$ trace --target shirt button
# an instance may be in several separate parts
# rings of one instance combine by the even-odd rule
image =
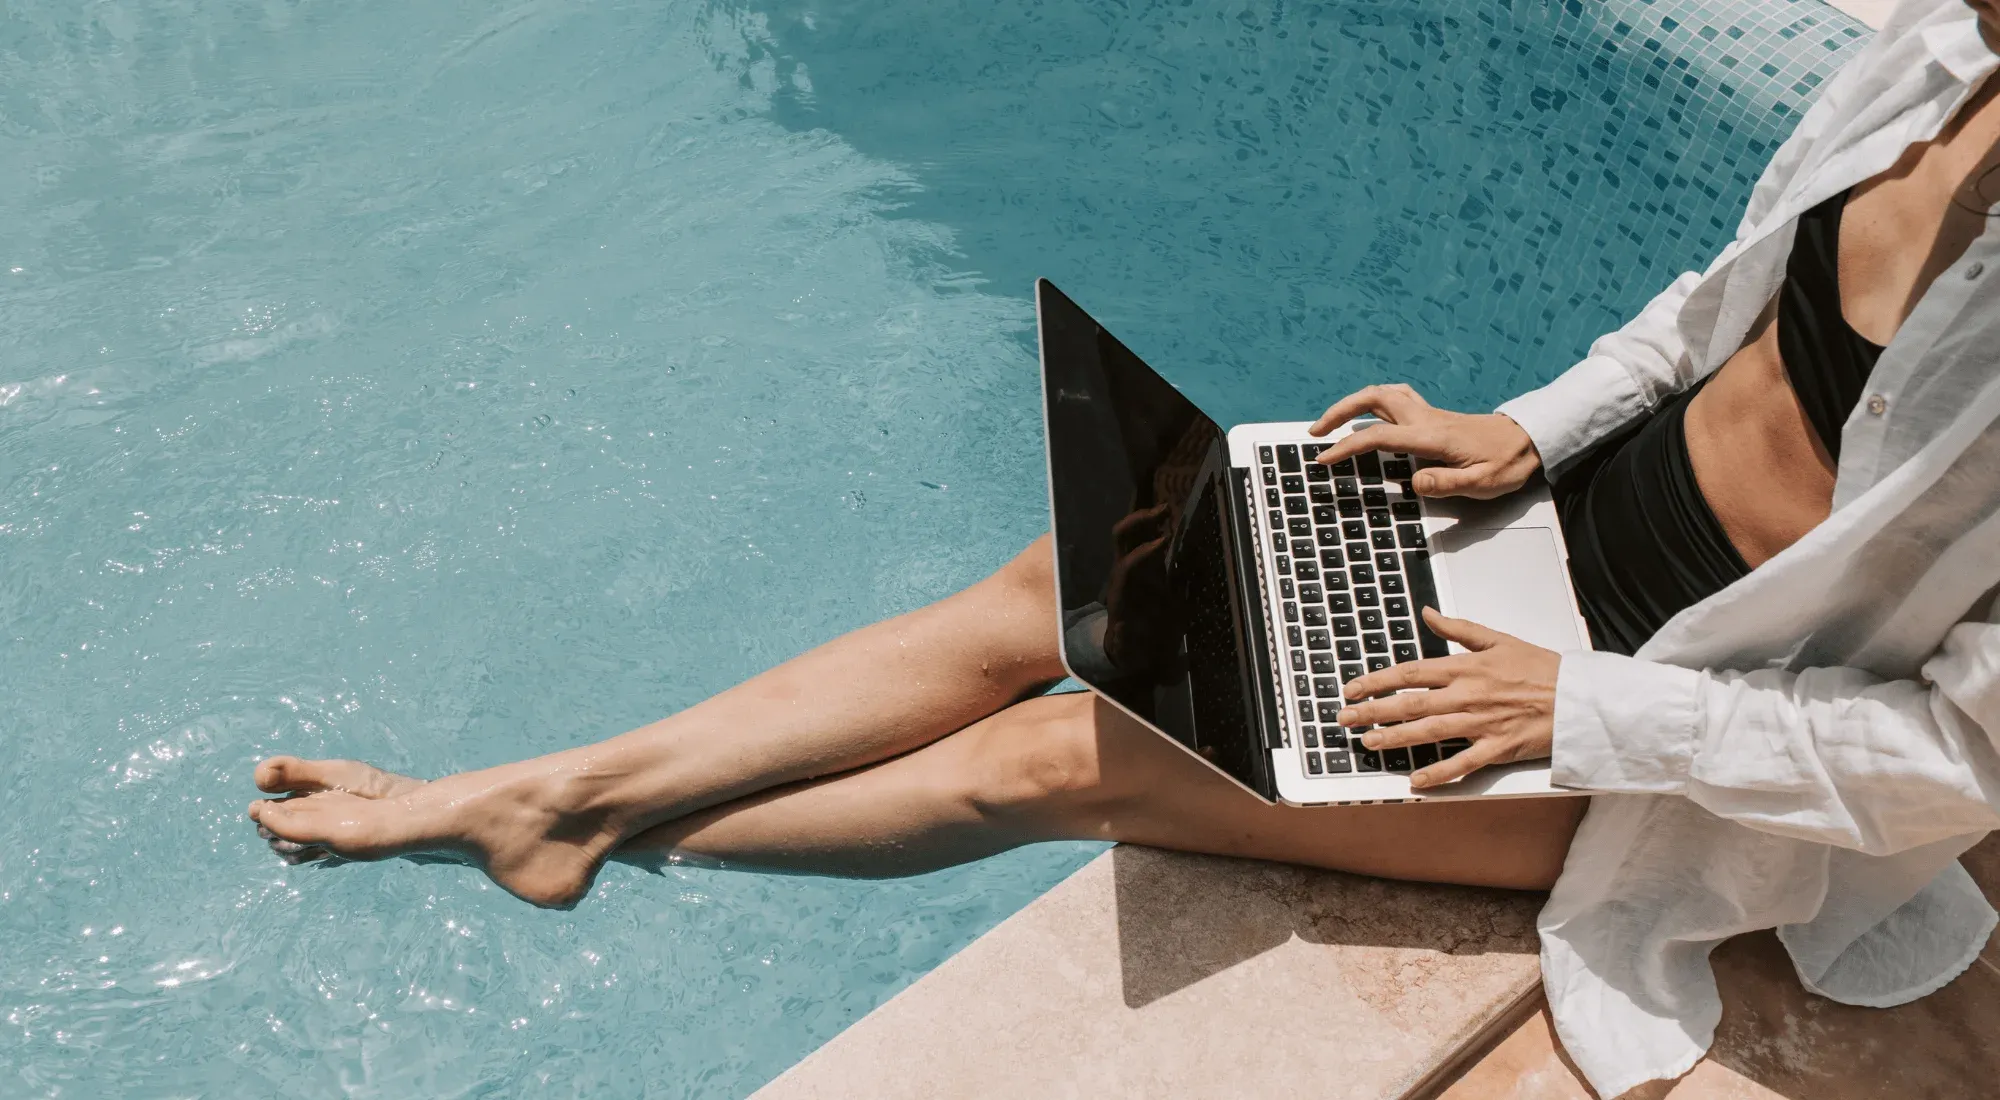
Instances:
[[[1968,281],[1977,279],[1983,274],[1984,266],[1982,262],[1975,261],[1966,268],[1965,273],[1965,277]]]
[[[1887,401],[1885,397],[1879,394],[1869,395],[1866,404],[1866,408],[1871,415],[1880,416],[1885,413],[1887,406]]]

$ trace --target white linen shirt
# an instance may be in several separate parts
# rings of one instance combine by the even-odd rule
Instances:
[[[1593,652],[1563,654],[1558,677],[1552,762],[1557,783],[1604,793],[1594,797],[1540,923],[1544,980],[1560,1039],[1596,1090],[1606,1097],[1692,1068],[1709,1046],[1721,1011],[1708,954],[1727,936],[1775,926],[1806,988],[1845,1003],[1887,1007],[1941,987],[1973,962],[1995,924],[1995,914],[1956,858],[2000,822],[2000,606],[2000,232],[1990,228],[1938,277],[1882,355],[1842,433],[1832,515],[1799,541],[1722,591],[1679,613],[1632,657]],[[1528,432],[1551,472],[1727,361],[1782,282],[1798,215],[1826,198],[1888,169],[1911,144],[1931,139],[1999,63],[1961,0],[1906,0],[1871,44],[1832,79],[1757,183],[1737,237],[1703,274],[1687,273],[1555,381],[1499,407]]]

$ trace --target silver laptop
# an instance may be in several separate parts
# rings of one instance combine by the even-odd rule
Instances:
[[[1072,677],[1264,800],[1304,806],[1576,793],[1551,785],[1547,761],[1490,767],[1442,788],[1413,793],[1409,773],[1466,747],[1464,741],[1374,753],[1334,722],[1344,682],[1369,671],[1457,650],[1428,631],[1417,612],[1426,604],[1557,651],[1589,648],[1571,584],[1557,512],[1541,481],[1496,502],[1417,498],[1409,484],[1418,462],[1407,455],[1376,451],[1335,467],[1310,461],[1348,428],[1316,440],[1305,422],[1242,424],[1226,432],[1049,282],[1039,280],[1037,303],[1063,660]]]

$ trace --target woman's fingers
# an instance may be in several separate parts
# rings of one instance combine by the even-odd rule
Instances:
[[[1375,728],[1363,736],[1364,747],[1372,751],[1408,747],[1467,737],[1478,729],[1480,722],[1475,716],[1460,712],[1456,713],[1440,713],[1410,721]]]
[[[1372,413],[1389,422],[1404,422],[1412,411],[1430,408],[1413,388],[1402,384],[1369,386],[1342,399],[1328,408],[1309,430],[1312,435],[1321,436],[1365,413]]]
[[[1343,697],[1348,700],[1364,699],[1410,688],[1437,688],[1449,685],[1463,671],[1463,654],[1399,664],[1355,678],[1343,685]]]
[[[1442,455],[1443,437],[1427,425],[1406,425],[1383,422],[1353,432],[1324,449],[1315,461],[1331,465],[1370,451],[1401,451],[1428,458],[1435,458]]]
[[[1493,466],[1489,463],[1480,462],[1467,467],[1431,466],[1420,469],[1413,475],[1412,484],[1419,495],[1428,497],[1469,496],[1484,499],[1496,494],[1493,490]]]
[[[1429,788],[1460,779],[1490,764],[1498,762],[1505,751],[1494,739],[1475,741],[1470,747],[1438,762],[1418,770],[1410,776],[1411,789]]]
[[[1457,642],[1469,650],[1476,652],[1486,650],[1502,642],[1516,640],[1511,636],[1468,620],[1453,618],[1444,615],[1434,607],[1426,606],[1422,609],[1425,621],[1436,635],[1444,639]]]
[[[1450,713],[1460,710],[1464,702],[1459,693],[1441,689],[1417,691],[1408,691],[1350,704],[1339,712],[1337,720],[1343,726],[1359,726],[1406,722],[1427,716]]]

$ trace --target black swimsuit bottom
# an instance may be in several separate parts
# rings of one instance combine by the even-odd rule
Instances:
[[[1554,483],[1553,490],[1570,556],[1569,568],[1595,647],[1630,655],[1679,611],[1713,594],[1750,572],[1697,486],[1688,455],[1684,427],[1686,406],[1708,381],[1703,381],[1662,403],[1651,414],[1588,450]],[[1801,216],[1778,304],[1778,341],[1787,376],[1822,444],[1837,461],[1841,427],[1856,406],[1881,349],[1848,327],[1840,307],[1837,258],[1839,226],[1847,195],[1842,192]]]

